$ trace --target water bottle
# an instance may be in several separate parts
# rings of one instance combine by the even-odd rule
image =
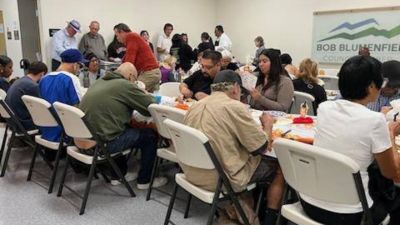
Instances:
[[[83,80],[83,84],[84,88],[89,88],[90,84],[90,80],[88,75],[89,74],[85,72],[84,75]]]

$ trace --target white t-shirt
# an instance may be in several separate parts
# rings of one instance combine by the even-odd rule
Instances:
[[[165,34],[161,34],[163,35],[160,35],[157,43],[157,47],[161,48],[166,50],[166,51],[162,53],[158,53],[159,61],[161,62],[169,55],[170,49],[172,45],[172,41],[171,36],[172,36],[171,34],[168,38]]]
[[[317,126],[317,130],[314,142],[314,145],[341,153],[353,159],[360,167],[361,176],[369,207],[374,203],[369,194],[368,185],[369,177],[367,171],[368,166],[373,162],[373,154],[381,153],[392,147],[389,131],[384,115],[380,113],[372,111],[363,105],[345,100],[338,100],[334,101],[328,101],[320,104],[318,109]],[[356,213],[362,211],[362,204],[354,205],[349,205],[330,203],[312,198],[301,193],[302,199],[313,205],[326,210],[341,213]]]
[[[219,41],[219,45],[214,48],[218,51],[220,51],[227,50],[231,52],[232,44],[232,43],[229,37],[224,33],[223,32],[219,38],[217,38],[217,41]]]

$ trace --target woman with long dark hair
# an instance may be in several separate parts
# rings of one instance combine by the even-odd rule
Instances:
[[[293,84],[290,78],[284,73],[279,56],[279,51],[272,49],[265,49],[260,53],[259,60],[259,67],[260,71],[258,77],[256,88],[250,91],[251,99],[250,104],[253,108],[261,110],[274,110],[287,112],[291,105],[294,92]]]

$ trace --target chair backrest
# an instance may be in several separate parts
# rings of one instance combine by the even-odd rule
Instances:
[[[324,82],[324,89],[329,90],[339,90],[338,85],[338,77],[336,76],[326,75],[325,75],[317,77],[320,79]]]
[[[162,96],[174,97],[178,97],[180,94],[179,87],[180,83],[178,82],[168,82],[160,85],[159,94]]]
[[[293,96],[294,101],[293,101],[289,112],[292,114],[299,114],[300,112],[300,107],[302,103],[306,102],[309,107],[308,113],[307,114],[312,116],[316,115],[315,108],[315,98],[311,95],[307,93],[296,91],[294,91],[294,98]]]
[[[51,111],[51,104],[45,100],[40,98],[27,95],[23,95],[22,100],[27,108],[31,116],[33,121],[36,126],[49,127],[54,127],[59,125]]]
[[[62,124],[64,128],[65,133],[69,136],[74,138],[85,139],[89,139],[93,137],[92,133],[91,132],[83,118],[85,115],[81,110],[73,106],[58,102],[54,102],[53,105]]]
[[[149,111],[157,127],[158,131],[161,136],[165,138],[170,139],[170,136],[168,131],[163,122],[164,122],[165,119],[170,119],[177,122],[182,123],[186,112],[183,110],[176,108],[168,106],[153,104],[151,104],[148,108]]]
[[[0,97],[0,115],[6,120],[7,126],[9,126],[11,129],[12,130],[18,133],[22,133],[26,136],[28,137],[29,136],[26,130],[17,117],[13,111],[4,100]]]
[[[322,201],[341,204],[356,204],[360,203],[359,193],[355,181],[354,175],[359,173],[359,166],[355,161],[345,155],[314,146],[286,139],[280,138],[274,141],[273,146],[285,179],[290,186],[298,192]],[[363,189],[360,177],[358,185]]]
[[[0,99],[1,97],[4,101],[5,100],[7,93],[2,89],[0,89]]]
[[[197,168],[204,169],[214,169],[215,167],[210,157],[206,148],[206,145],[209,145],[207,137],[200,131],[175,121],[169,119],[165,119],[164,122],[169,132],[176,151],[176,155],[179,161],[186,165]]]
[[[0,103],[1,101],[0,108],[0,114],[3,118],[8,119],[12,118],[11,117],[10,111],[11,110],[7,104],[6,104],[4,100],[5,98],[0,97]],[[6,110],[7,107],[9,110]]]

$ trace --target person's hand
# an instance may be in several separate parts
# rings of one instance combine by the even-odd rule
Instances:
[[[253,88],[250,92],[250,94],[252,98],[254,101],[258,101],[261,97],[261,95],[259,91],[257,89]]]
[[[184,96],[183,95],[179,95],[176,99],[176,101],[177,101],[182,104],[184,101]]]
[[[114,62],[118,63],[122,62],[122,59],[118,58],[114,58]]]
[[[382,107],[380,112],[384,114],[385,115],[391,110],[394,108],[390,106],[384,106]]]
[[[185,87],[183,87],[181,91],[181,94],[186,98],[191,98],[193,96],[193,92],[187,88]]]
[[[400,130],[400,122],[398,121],[392,121],[388,123],[389,130],[390,134],[392,140],[394,140],[395,136],[397,136],[399,134]]]
[[[260,117],[260,120],[262,125],[264,129],[265,131],[265,129],[272,130],[272,127],[275,121],[275,120],[272,116],[267,113],[264,112]]]

